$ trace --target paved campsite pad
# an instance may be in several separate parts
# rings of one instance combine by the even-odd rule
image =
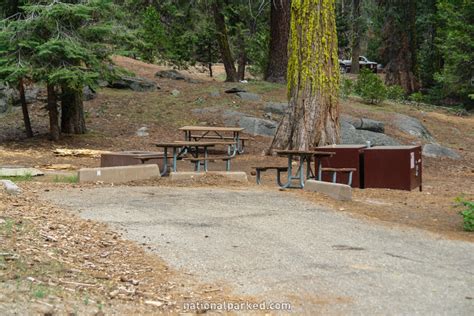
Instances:
[[[124,231],[126,238],[149,244],[162,257],[173,266],[194,273],[205,281],[225,281],[235,287],[236,293],[248,294],[273,301],[291,302],[296,310],[344,313],[397,314],[445,314],[468,315],[474,313],[474,275],[472,269],[474,244],[462,241],[444,240],[436,235],[409,228],[391,228],[351,218],[346,215],[323,209],[309,202],[299,200],[293,195],[286,192],[245,189],[138,187],[113,187],[90,189],[45,192],[46,198],[79,211],[82,217],[110,223],[115,229]]]

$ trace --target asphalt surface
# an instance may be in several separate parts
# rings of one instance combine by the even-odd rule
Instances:
[[[80,212],[83,218],[106,222],[132,240],[152,246],[153,250],[173,267],[189,272],[208,282],[224,282],[231,285],[237,294],[247,294],[267,301],[291,303],[293,312],[304,313],[394,315],[406,314],[439,315],[474,315],[474,243],[443,239],[438,235],[415,229],[383,226],[374,222],[359,220],[300,199],[288,192],[244,189],[133,187],[113,187],[107,188],[44,192],[46,198]]]

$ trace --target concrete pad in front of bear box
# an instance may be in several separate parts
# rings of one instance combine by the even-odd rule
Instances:
[[[243,182],[248,182],[247,176],[245,172],[237,172],[215,171],[210,171],[206,172],[170,172],[170,181],[181,181],[195,179],[200,178],[206,176],[220,176],[232,181]]]
[[[342,184],[326,182],[313,180],[307,180],[305,184],[304,190],[311,192],[317,192],[325,194],[337,200],[346,201],[350,201],[352,198],[352,190],[350,186]]]
[[[120,183],[138,180],[144,180],[157,177],[160,177],[159,166],[150,164],[148,165],[118,166],[117,167],[89,168],[80,169],[78,173],[79,183],[87,182],[93,182],[114,183]]]

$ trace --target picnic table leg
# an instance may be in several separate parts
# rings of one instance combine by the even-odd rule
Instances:
[[[167,147],[164,147],[164,154],[163,169],[160,175],[162,176],[166,175],[168,167],[168,162]]]
[[[322,181],[322,163],[320,158],[315,158],[315,165],[316,167],[316,163],[317,161],[318,169],[318,176],[317,180],[320,181]]]
[[[238,154],[243,154],[244,150],[243,145],[243,142],[241,146],[240,137],[240,133],[238,132],[234,132],[234,138],[236,149]]]
[[[315,176],[311,167],[311,160],[312,160],[311,158],[307,158],[306,160],[307,170],[306,175],[307,179],[314,177],[315,177]]]
[[[281,182],[280,173],[277,173],[277,182],[279,186],[283,188],[287,188],[291,185],[292,177],[292,155],[289,155],[288,158],[288,170],[287,181],[288,182],[284,183]]]
[[[305,175],[304,172],[304,158],[302,157],[300,157],[299,166],[299,171],[298,176],[299,174],[300,187],[303,188],[304,186]]]
[[[175,147],[173,147],[173,172],[176,172],[177,170],[177,156],[178,156],[177,152],[177,148]]]
[[[261,170],[257,168],[256,171],[256,181],[257,185],[260,185],[261,183]],[[279,178],[279,174],[277,178],[278,180]],[[279,184],[280,186],[280,183]]]
[[[204,146],[204,158],[205,156],[204,165],[204,171],[207,172],[208,170],[208,159],[207,161],[208,155],[208,147],[206,146]]]

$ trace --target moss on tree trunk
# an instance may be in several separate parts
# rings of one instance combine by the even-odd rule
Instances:
[[[335,20],[335,0],[293,0],[291,7],[291,20],[289,45],[288,80],[288,90],[289,110],[280,123],[270,149],[290,149],[307,150],[315,146],[338,143],[339,138],[339,104],[338,100],[339,78],[339,68],[337,52],[337,38]]]

